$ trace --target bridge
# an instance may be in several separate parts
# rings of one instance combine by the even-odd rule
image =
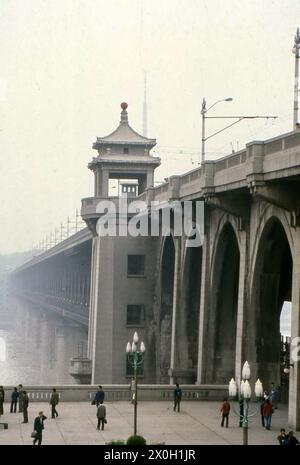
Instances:
[[[82,200],[81,214],[88,228],[25,264],[12,274],[12,285],[16,295],[66,319],[88,327],[88,341],[87,360],[91,361],[91,383],[123,384],[132,375],[126,362],[125,347],[134,330],[138,330],[146,345],[147,351],[141,377],[141,383],[180,383],[204,385],[225,385],[231,377],[239,378],[244,360],[250,363],[253,382],[258,376],[267,390],[271,382],[280,383],[280,314],[284,301],[292,302],[292,340],[300,335],[300,134],[298,130],[266,141],[253,141],[243,150],[215,161],[206,161],[199,168],[179,176],[172,176],[162,185],[153,188],[153,173],[160,161],[149,153],[156,141],[139,135],[128,125],[127,109],[124,105],[119,126],[110,136],[98,138],[94,146],[98,154],[89,165],[95,176],[95,196]],[[109,179],[122,179],[122,193],[132,187],[137,196],[127,198],[128,204],[137,200],[144,201],[150,210],[151,202],[190,201],[194,204],[204,201],[204,240],[200,247],[187,247],[188,236],[174,234],[143,237],[100,236],[96,225],[103,214],[98,207],[100,201],[111,200],[117,205],[118,198],[109,196]],[[300,372],[298,360],[290,368],[289,397],[289,423],[300,429]]]

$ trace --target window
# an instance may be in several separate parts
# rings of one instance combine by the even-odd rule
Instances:
[[[126,356],[126,364],[127,362],[126,369],[126,376],[130,376],[132,377],[134,376],[133,359],[131,362],[131,359],[132,355],[130,354]],[[143,362],[137,366],[137,376],[144,376],[144,362]]]
[[[144,325],[145,321],[145,309],[144,305],[127,305],[127,325],[137,326]]]
[[[127,271],[129,276],[144,276],[145,268],[145,256],[143,255],[128,255],[128,266]]]
[[[128,154],[129,152],[129,148],[123,148],[123,154]]]

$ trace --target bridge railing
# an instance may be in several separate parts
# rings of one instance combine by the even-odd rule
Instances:
[[[23,386],[28,394],[30,402],[50,402],[53,387],[55,387],[61,402],[92,402],[99,386],[95,385],[46,385],[44,386]],[[222,400],[228,393],[228,387],[224,385],[181,385],[183,393],[183,400],[197,401],[204,400]],[[138,384],[138,391],[139,401],[173,401],[174,386],[166,385],[154,385]],[[123,385],[102,385],[105,395],[105,400],[109,402],[129,401],[131,397],[130,383]],[[4,386],[6,396],[6,400],[10,400],[10,396],[14,386]]]

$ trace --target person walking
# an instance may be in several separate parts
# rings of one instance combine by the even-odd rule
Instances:
[[[42,433],[44,429],[44,422],[47,418],[43,413],[43,411],[40,411],[37,417],[35,418],[34,423],[34,430],[36,433],[35,437],[33,441],[33,445],[35,445],[38,441],[38,445],[42,445]]]
[[[175,412],[177,407],[177,411],[180,412],[180,405],[182,397],[182,391],[178,383],[177,382],[176,387],[174,390],[174,407],[173,409]]]
[[[98,388],[98,390],[95,395],[94,402],[96,404],[97,408],[102,401],[102,403],[104,402],[105,394],[103,390],[101,385],[99,385]]]
[[[99,430],[100,428],[100,423],[101,425],[101,430],[104,430],[104,424],[107,423],[106,416],[106,408],[104,404],[103,406],[103,401],[100,401],[100,403],[98,407],[97,408],[97,413],[96,415],[98,419],[97,429]]]
[[[260,401],[260,411],[261,417],[262,427],[265,427],[264,417],[263,410],[265,403],[265,397],[262,397]]]
[[[22,409],[23,413],[23,422],[21,423],[28,423],[28,411],[29,399],[28,395],[26,391],[23,391],[23,405]]]
[[[224,427],[224,422],[226,419],[226,428],[228,428],[229,416],[230,408],[230,404],[227,399],[228,398],[224,398],[223,401],[223,403],[221,409],[222,416],[221,427]]]
[[[15,387],[11,395],[11,402],[10,413],[16,413],[17,408],[17,404],[19,395],[19,393],[17,389],[17,387]]]
[[[51,411],[51,418],[53,418],[58,417],[58,413],[56,409],[57,404],[58,406],[59,400],[59,396],[57,392],[56,393],[56,388],[53,388],[52,394],[50,399]]]
[[[3,386],[0,386],[0,416],[4,414],[3,403],[4,405],[5,396],[5,392]]]
[[[271,422],[273,411],[273,407],[271,403],[270,402],[269,398],[267,398],[264,405],[263,410],[264,421],[265,427],[268,430],[270,430],[271,426]]]
[[[18,397],[19,403],[19,413],[22,413],[23,409],[23,388],[22,384],[20,384],[18,385],[19,399]]]

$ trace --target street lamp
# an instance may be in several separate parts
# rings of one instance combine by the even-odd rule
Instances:
[[[205,116],[208,111],[217,104],[224,101],[224,102],[228,102],[233,100],[233,98],[232,97],[228,97],[217,101],[212,105],[208,108],[206,108],[206,101],[203,97],[201,113],[202,115],[202,137],[201,156],[201,162],[203,163],[205,159],[205,141],[210,137],[206,138],[205,137],[205,120],[206,116]]]
[[[209,139],[229,128],[234,125],[245,119],[255,119],[262,118],[267,119],[272,118],[276,120],[277,116],[263,116],[259,115],[251,116],[246,115],[228,116],[209,116],[211,117],[206,116],[206,113],[217,104],[220,102],[228,102],[233,100],[233,97],[228,97],[217,101],[207,109],[206,106],[206,101],[204,97],[203,99],[201,112],[202,116],[202,134],[201,157],[201,165],[205,160],[205,142]],[[235,121],[221,129],[206,137],[205,130],[205,123],[206,119],[235,119]]]
[[[299,81],[298,83],[299,75],[299,70],[300,48],[300,35],[299,28],[297,28],[296,34],[294,40],[294,46],[292,50],[295,55],[295,73],[294,94],[294,111],[293,126],[294,130],[298,128],[298,105],[299,85]]]
[[[248,418],[255,415],[258,411],[257,409],[253,414],[249,414],[249,403],[251,396],[251,387],[249,382],[251,373],[249,363],[246,361],[243,366],[242,373],[242,380],[239,387],[233,377],[229,383],[229,397],[234,401],[237,395],[238,395],[240,406],[240,408],[242,403],[243,411],[241,415],[241,407],[239,415],[242,419],[243,435],[243,445],[248,445]],[[258,378],[255,384],[255,394],[258,400],[262,399],[263,393],[263,388],[262,384]]]
[[[146,350],[145,346],[142,341],[140,345],[140,351],[137,346],[139,339],[138,334],[136,331],[133,336],[133,343],[128,342],[126,348],[127,357],[128,361],[134,370],[135,391],[134,404],[134,435],[138,434],[137,433],[137,371],[138,367],[142,366],[144,359],[144,355]]]

